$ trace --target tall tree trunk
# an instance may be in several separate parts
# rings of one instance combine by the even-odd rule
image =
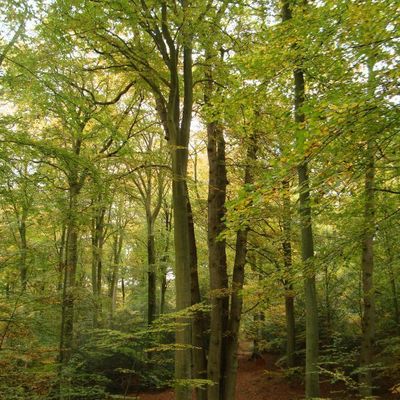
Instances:
[[[237,356],[240,323],[242,311],[243,300],[241,292],[244,283],[245,271],[245,267],[247,255],[248,231],[248,225],[238,231],[236,237],[236,247],[231,290],[230,306],[228,326],[226,337],[226,348],[224,354],[225,359],[224,364],[225,368],[224,373],[224,382],[222,396],[222,400],[230,400],[235,398],[236,387],[237,367],[238,361]],[[250,185],[254,183],[254,175],[253,171],[256,158],[256,154],[257,150],[255,136],[250,137],[250,142],[247,154],[247,162],[245,170],[244,185]]]
[[[314,252],[312,221],[308,167],[308,161],[304,158],[297,168],[299,187],[299,207],[301,234],[301,249],[304,273],[305,308],[306,314],[306,377],[305,375],[306,388],[305,393],[307,398],[312,398],[319,397],[320,390],[319,385],[318,359],[319,341],[318,314],[315,275],[315,268],[313,264]],[[305,83],[303,70],[300,68],[296,68],[293,73],[294,81],[294,94],[295,122],[299,125],[305,124],[305,116],[302,109],[305,99]],[[292,16],[290,1],[284,0],[282,10],[282,18],[283,22],[290,20]]]
[[[62,227],[61,234],[60,243],[57,250],[58,256],[58,276],[57,291],[59,292],[62,290],[63,286],[63,277],[65,265],[65,261],[66,233],[66,228],[64,224]]]
[[[182,28],[184,37],[183,56],[183,83],[184,89],[182,117],[180,122],[180,112],[178,62],[170,64],[171,89],[168,104],[168,111],[167,124],[171,147],[173,208],[174,227],[175,269],[176,303],[177,312],[192,305],[191,290],[192,285],[191,278],[190,241],[189,237],[188,194],[186,183],[187,175],[188,150],[193,101],[192,53],[191,38],[188,25],[184,24]],[[176,343],[185,347],[175,352],[175,377],[178,381],[190,379],[192,360],[190,346],[192,342],[191,323],[187,318],[179,318],[177,322],[182,322],[184,326],[176,330]],[[179,385],[176,389],[176,400],[191,400],[192,390],[185,385]],[[183,11],[187,13],[188,3],[184,0],[182,3]],[[174,48],[171,58],[177,59]]]
[[[109,325],[112,330],[114,327],[114,318],[116,306],[117,288],[118,279],[122,248],[123,240],[122,232],[118,232],[114,235],[113,248],[112,269],[109,289],[109,293],[108,293],[110,301],[109,320]]]
[[[22,290],[25,291],[26,289],[28,276],[27,259],[27,253],[28,249],[27,245],[26,226],[26,221],[28,213],[27,208],[23,207],[20,220],[18,224],[18,228],[20,239],[20,277]]]
[[[187,152],[187,147],[184,148],[178,143],[172,153],[173,179],[172,187],[173,191],[174,227],[175,268],[176,302],[177,311],[183,310],[191,306],[191,282],[190,259],[190,249],[188,229],[187,197],[185,180],[186,174]],[[175,351],[175,373],[177,381],[178,380],[191,378],[191,352],[189,348],[191,344],[191,333],[190,324],[187,318],[182,317],[177,321],[185,325],[177,329],[176,336],[176,344],[184,346],[189,346]],[[191,394],[191,390],[184,386],[179,386],[176,390],[176,400],[190,400]]]
[[[228,300],[227,291],[228,285],[226,251],[226,242],[220,236],[224,229],[225,206],[227,179],[225,161],[225,144],[222,128],[215,122],[209,122],[207,126],[208,141],[207,149],[209,164],[208,222],[208,242],[211,300],[210,327],[210,334],[207,372],[208,378],[215,384],[208,386],[208,400],[220,400],[223,395],[224,361],[223,334],[227,327]]]
[[[398,290],[396,281],[396,277],[393,268],[393,257],[390,253],[392,249],[388,249],[389,258],[388,263],[388,272],[390,284],[392,292],[393,304],[393,315],[396,326],[396,331],[399,335],[400,333],[400,310],[398,298]]]
[[[106,209],[103,205],[97,203],[96,207],[96,211],[92,221],[92,287],[94,300],[93,317],[93,326],[98,328],[101,311],[101,300],[102,278],[102,266],[103,262],[102,257],[104,242],[104,221]],[[97,200],[99,203],[102,201],[102,197],[100,194]]]
[[[331,306],[330,291],[329,270],[329,266],[327,262],[325,265],[324,272],[325,294],[325,314],[326,332],[327,335],[329,340],[331,338],[332,330],[332,313]]]
[[[77,213],[78,197],[80,189],[78,184],[73,180],[69,187],[69,203],[66,227],[67,231],[66,246],[66,259],[64,271],[63,299],[62,302],[62,319],[60,341],[60,361],[62,365],[67,364],[71,356],[73,347],[74,331],[74,310],[76,278],[76,272],[78,256],[78,234]]]
[[[294,300],[293,285],[291,281],[292,266],[291,227],[291,216],[290,193],[289,181],[285,179],[282,184],[283,188],[283,236],[282,247],[284,263],[284,268],[286,277],[284,278],[285,300],[286,333],[286,364],[289,369],[295,366],[295,347],[296,343],[295,332],[295,317]]]
[[[155,246],[154,225],[154,221],[151,215],[148,215],[147,220],[147,244],[148,266],[148,313],[147,320],[149,325],[152,324],[156,316],[156,261]]]
[[[305,302],[306,316],[306,398],[312,398],[319,397],[319,382],[318,361],[319,339],[318,317],[317,298],[316,292],[315,273],[313,262],[314,252],[312,227],[311,221],[310,191],[309,187],[308,168],[307,163],[303,162],[298,168],[300,197],[301,237],[302,257],[304,272]]]
[[[192,343],[193,347],[192,352],[192,375],[194,379],[207,379],[207,369],[206,350],[207,348],[205,335],[206,327],[206,321],[204,313],[200,310],[195,312],[192,318]],[[192,305],[199,304],[201,301],[201,296],[198,275],[198,265],[197,250],[193,217],[191,203],[188,196],[187,211],[188,209],[188,226],[190,249],[191,275],[191,299]],[[207,400],[207,390],[202,387],[196,389],[196,396],[197,400]]]
[[[169,73],[168,92],[168,98],[165,98],[155,82],[148,81],[156,99],[157,110],[163,126],[170,150],[172,171],[172,198],[174,225],[176,310],[180,311],[191,306],[191,278],[190,247],[188,227],[188,195],[186,187],[189,141],[193,107],[193,80],[192,39],[191,28],[189,24],[190,18],[184,18],[180,29],[182,42],[178,45],[169,31],[167,22],[169,9],[166,1],[161,1],[162,16],[161,27],[161,41],[159,35],[153,35],[152,30],[150,33],[158,48],[165,48],[164,38],[167,40],[168,54],[164,54]],[[175,378],[177,382],[175,393],[176,400],[191,400],[192,391],[187,385],[187,380],[191,378],[191,365],[192,361],[190,348],[192,340],[191,324],[187,317],[178,317],[177,322],[181,323],[177,329],[175,339],[178,348],[175,352]],[[183,15],[187,15],[190,3],[186,0],[182,0],[181,3]],[[182,69],[179,54],[181,48],[183,53],[183,62]],[[180,76],[183,80],[181,91]],[[180,381],[184,381],[184,385],[180,385]]]
[[[364,228],[362,240],[362,257],[361,261],[362,281],[363,308],[362,321],[362,334],[360,358],[360,366],[362,370],[359,375],[360,389],[360,395],[365,396],[372,396],[372,373],[370,369],[373,361],[373,352],[375,321],[374,289],[373,278],[374,263],[373,246],[373,239],[375,231],[375,205],[374,192],[375,170],[375,160],[374,147],[371,139],[367,142],[366,161],[366,168],[364,194],[365,198],[364,207]]]
[[[121,286],[122,302],[123,306],[125,303],[126,294],[125,291],[125,282],[124,277],[121,277]]]
[[[170,234],[172,228],[171,217],[169,208],[166,204],[164,207],[165,227],[165,242],[164,253],[161,259],[160,267],[161,273],[160,296],[160,315],[164,314],[165,310],[165,306],[167,285],[167,270],[169,258]]]

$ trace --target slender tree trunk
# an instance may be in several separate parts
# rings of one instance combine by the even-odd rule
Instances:
[[[26,221],[28,212],[26,208],[23,208],[21,217],[18,228],[20,239],[20,274],[21,286],[24,292],[26,289],[28,276],[27,259],[27,253],[28,249],[27,245],[26,226]]]
[[[295,347],[296,343],[295,332],[295,317],[294,300],[293,285],[291,281],[292,266],[291,227],[291,215],[290,194],[289,181],[284,179],[283,184],[283,238],[282,247],[284,263],[284,268],[286,276],[284,280],[285,298],[286,335],[286,363],[288,368],[291,368],[295,366]]]
[[[192,354],[192,375],[194,379],[207,379],[206,340],[205,336],[206,326],[205,328],[206,321],[204,313],[201,311],[194,312],[192,323],[192,343],[193,347]],[[190,249],[191,273],[191,293],[192,305],[199,304],[201,301],[201,296],[198,275],[198,265],[197,250],[193,217],[191,204],[189,198],[187,206],[188,212],[188,225]],[[196,388],[196,400],[207,400],[207,390],[204,388]]]
[[[61,234],[60,244],[58,248],[58,277],[57,290],[59,293],[62,289],[63,285],[63,277],[65,265],[65,258],[66,236],[66,228],[63,224]]]
[[[399,335],[400,333],[400,311],[398,297],[398,292],[395,274],[394,272],[392,262],[393,264],[393,258],[391,255],[388,262],[388,271],[390,284],[392,292],[393,304],[393,313],[394,319],[396,326],[396,330]]]
[[[148,266],[148,316],[147,318],[149,326],[152,324],[156,316],[156,261],[155,246],[154,225],[154,221],[151,215],[148,215],[147,222],[147,244]]]
[[[265,320],[265,315],[263,311],[260,311],[255,313],[253,317],[254,325],[256,326],[256,330],[254,334],[253,341],[253,346],[252,353],[250,359],[252,360],[256,360],[262,358],[262,350],[260,345],[260,341],[262,340],[263,323]]]
[[[165,310],[165,306],[167,285],[167,269],[169,258],[170,237],[170,233],[172,228],[170,211],[167,205],[164,209],[165,219],[165,244],[164,253],[161,259],[161,267],[160,265],[161,273],[160,296],[160,315],[164,314]]]
[[[319,339],[318,316],[315,276],[315,272],[313,264],[314,251],[313,240],[313,235],[311,221],[310,191],[309,187],[308,168],[307,163],[303,162],[298,168],[300,196],[301,238],[302,256],[304,272],[305,301],[306,303],[306,398],[312,398],[319,397],[319,382],[318,361]]]
[[[105,209],[100,203],[96,207],[96,213],[92,221],[92,288],[94,300],[93,319],[93,327],[99,327],[99,320],[101,312],[101,300],[102,278],[102,257],[104,241],[104,227]],[[98,202],[102,202],[102,196],[100,195],[97,200]]]
[[[123,306],[125,303],[125,296],[126,298],[125,289],[125,282],[124,277],[121,277],[121,286],[122,302]]]
[[[362,334],[360,358],[360,366],[362,370],[359,375],[359,380],[361,385],[359,393],[363,396],[372,396],[372,373],[370,369],[373,361],[373,351],[375,324],[374,287],[373,280],[374,260],[373,249],[373,239],[375,231],[375,205],[374,192],[375,170],[375,157],[373,147],[372,138],[367,145],[365,183],[364,224],[364,229],[362,241],[362,258],[361,262],[362,280],[363,309],[362,320]]]
[[[76,182],[72,181],[69,188],[69,204],[67,221],[66,258],[64,273],[63,300],[62,303],[62,319],[60,341],[60,361],[62,365],[67,364],[71,357],[73,347],[74,333],[74,310],[76,279],[76,272],[78,256],[78,234],[77,213],[78,195],[80,190],[79,186]]]
[[[116,306],[117,288],[119,269],[122,249],[123,239],[121,232],[117,232],[114,237],[113,248],[113,258],[111,275],[109,291],[110,307],[109,316],[109,324],[112,329],[114,326],[114,318]]]
[[[225,161],[225,144],[222,128],[215,122],[207,123],[208,143],[207,148],[209,164],[208,222],[208,243],[211,299],[210,328],[210,335],[208,359],[208,379],[215,383],[208,387],[208,400],[220,400],[223,395],[224,364],[225,360],[223,344],[223,334],[227,327],[228,300],[227,291],[228,285],[226,251],[226,242],[220,236],[224,229],[225,206],[227,179]]]
[[[239,336],[239,332],[243,301],[241,291],[243,287],[245,274],[245,267],[247,255],[248,231],[247,226],[238,231],[236,237],[236,248],[233,272],[230,303],[230,309],[228,327],[226,337],[226,349],[224,353],[225,360],[224,361],[225,368],[224,373],[224,382],[222,400],[230,400],[235,398],[236,390],[237,364],[238,364],[237,355]],[[254,175],[253,171],[256,158],[257,146],[254,134],[250,139],[250,143],[247,153],[247,164],[245,169],[244,184],[249,185],[254,184]]]
[[[325,266],[324,272],[325,290],[325,313],[326,329],[329,340],[330,339],[332,331],[332,315],[330,293],[329,271],[329,267],[327,263]]]
[[[319,339],[318,316],[317,299],[315,277],[315,268],[313,264],[314,250],[312,224],[312,217],[310,199],[310,192],[308,166],[308,161],[304,158],[297,169],[299,186],[299,207],[301,234],[301,249],[304,272],[305,305],[306,317],[306,377],[305,375],[306,388],[305,393],[307,398],[312,398],[319,397],[319,382],[318,361]],[[296,68],[293,73],[294,79],[294,94],[295,122],[300,125],[305,124],[305,116],[302,109],[305,99],[305,83],[303,70],[300,68]],[[282,10],[282,22],[289,21],[292,17],[290,1],[284,0]]]

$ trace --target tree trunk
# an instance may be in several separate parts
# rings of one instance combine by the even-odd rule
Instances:
[[[64,272],[63,299],[62,304],[62,319],[60,341],[60,362],[62,365],[67,364],[71,356],[73,347],[74,331],[74,309],[76,278],[76,272],[78,256],[78,235],[77,212],[78,196],[80,189],[76,182],[71,182],[69,188],[69,204],[67,220],[66,257]]]
[[[191,306],[191,282],[190,259],[190,249],[188,229],[187,197],[185,180],[186,176],[187,154],[187,147],[177,143],[172,153],[173,181],[172,187],[173,193],[174,227],[175,267],[176,303],[176,307],[177,311],[183,310]],[[176,344],[183,346],[188,346],[175,351],[175,376],[177,380],[187,379],[191,377],[191,352],[189,347],[191,344],[191,334],[190,323],[188,318],[181,317],[176,321],[185,325],[177,329],[176,334]],[[178,386],[176,390],[176,400],[190,400],[191,396],[191,390],[186,386]]]
[[[28,248],[27,248],[26,225],[26,221],[28,212],[25,206],[22,210],[21,218],[18,225],[18,229],[20,237],[20,277],[22,290],[25,291],[26,289],[28,276],[27,259],[27,254]]]
[[[237,366],[237,355],[240,323],[242,311],[243,300],[241,292],[244,283],[245,271],[245,267],[247,255],[248,231],[247,226],[237,231],[236,242],[236,248],[232,279],[230,305],[228,328],[226,336],[226,349],[224,353],[225,358],[224,363],[225,368],[224,373],[224,383],[222,393],[222,400],[230,400],[235,398],[236,388]],[[253,172],[257,149],[254,135],[250,138],[250,142],[247,154],[247,164],[245,169],[244,184],[249,185],[254,184],[254,176]]]
[[[113,253],[111,277],[110,281],[109,294],[110,303],[109,320],[109,324],[112,330],[114,327],[114,318],[116,306],[117,286],[119,270],[121,255],[123,241],[122,232],[117,232],[114,237],[113,248]]]
[[[361,262],[362,280],[363,309],[362,320],[362,334],[360,358],[360,366],[362,370],[359,375],[360,389],[360,394],[365,397],[372,395],[372,374],[370,369],[373,361],[373,350],[375,323],[374,289],[373,278],[374,263],[373,246],[373,239],[375,231],[375,207],[374,192],[375,170],[375,157],[373,147],[372,138],[367,145],[365,182],[364,227],[362,242],[362,258]]]
[[[92,288],[94,300],[93,319],[93,327],[99,327],[99,319],[101,312],[101,300],[102,278],[102,257],[104,241],[104,227],[105,207],[99,204],[96,207],[96,212],[92,222]],[[100,195],[97,200],[98,202],[102,202],[102,196]]]
[[[60,293],[63,287],[63,277],[65,265],[65,258],[66,236],[66,228],[63,224],[61,233],[60,244],[58,248],[58,276],[57,291]]]
[[[312,224],[312,217],[310,199],[310,192],[308,170],[308,161],[304,159],[297,168],[299,187],[299,207],[301,234],[301,249],[304,272],[305,305],[306,317],[306,378],[305,376],[306,388],[305,393],[307,398],[319,397],[319,390],[318,355],[319,341],[318,314],[315,275],[315,268],[313,264],[314,250]],[[293,73],[294,83],[294,115],[295,122],[299,125],[305,124],[305,116],[302,109],[305,99],[305,83],[303,70],[300,68],[296,68]],[[284,0],[282,10],[282,18],[283,22],[290,20],[292,16],[290,1]]]
[[[397,287],[395,274],[393,270],[393,258],[391,255],[388,264],[388,271],[391,289],[392,291],[394,320],[396,325],[396,331],[399,335],[400,333],[400,311],[398,299],[398,291]]]
[[[295,317],[294,300],[293,285],[291,281],[292,262],[291,231],[291,216],[290,193],[289,181],[285,179],[282,184],[283,188],[283,236],[282,247],[285,273],[286,275],[284,279],[285,299],[286,334],[286,364],[289,369],[295,366],[295,347],[296,343],[295,332]]]
[[[125,289],[125,282],[124,277],[121,277],[121,286],[122,302],[123,306],[125,303],[125,296],[126,298]]]
[[[192,323],[192,343],[193,347],[192,354],[192,375],[194,379],[207,379],[207,370],[206,349],[207,349],[205,333],[206,329],[206,321],[204,313],[201,311],[196,311],[193,316]],[[191,273],[191,293],[192,305],[199,304],[201,301],[201,296],[198,275],[198,265],[197,250],[193,217],[191,204],[188,197],[187,210],[188,208],[188,226],[190,249]],[[207,390],[204,388],[196,388],[196,400],[207,400]]]
[[[207,124],[208,140],[207,149],[209,164],[208,222],[208,243],[211,298],[210,329],[210,335],[208,359],[208,379],[215,383],[208,387],[208,400],[220,400],[223,395],[224,360],[223,335],[227,327],[228,299],[227,291],[228,285],[226,251],[226,242],[220,236],[224,229],[225,206],[227,179],[225,161],[225,143],[222,129],[215,121]]]
[[[151,215],[148,215],[147,222],[147,244],[148,266],[148,315],[147,317],[148,325],[152,324],[156,316],[156,261],[155,246],[154,225],[154,221]]]
[[[328,334],[328,339],[330,340],[332,332],[332,315],[331,304],[330,293],[329,270],[329,266],[327,262],[324,269],[325,292],[325,314],[326,332],[327,336]]]
[[[177,312],[190,307],[192,303],[191,292],[191,270],[188,209],[188,193],[186,184],[187,174],[188,150],[193,99],[192,60],[191,37],[185,32],[185,44],[183,50],[183,71],[184,89],[182,119],[180,123],[180,114],[178,65],[174,63],[170,65],[171,89],[168,104],[167,124],[168,128],[167,136],[170,141],[172,168],[172,184],[174,227],[175,269],[176,305]],[[175,375],[178,385],[176,389],[176,400],[191,400],[192,390],[186,385],[180,385],[179,381],[191,378],[191,366],[192,362],[190,346],[192,342],[191,322],[188,318],[182,317],[177,319],[177,323],[183,323],[182,327],[177,328],[176,335],[176,344],[184,348],[175,351]],[[185,11],[188,5],[184,1],[183,6]],[[189,29],[185,24],[183,30]],[[175,57],[174,53],[171,58]]]
[[[300,209],[301,227],[301,245],[304,274],[306,322],[306,398],[312,398],[319,397],[319,383],[318,360],[319,338],[317,301],[315,277],[315,272],[313,262],[314,253],[311,210],[310,201],[310,194],[308,172],[308,165],[304,161],[298,168],[300,198],[299,205]]]
[[[165,242],[164,253],[161,259],[161,264],[160,268],[161,272],[160,297],[160,315],[164,314],[165,310],[165,305],[167,285],[167,270],[169,258],[170,234],[172,228],[170,210],[166,204],[164,208],[165,224]]]

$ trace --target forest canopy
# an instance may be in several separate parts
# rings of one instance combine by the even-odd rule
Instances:
[[[244,367],[258,375],[253,399],[396,399],[400,394],[400,90],[400,6],[396,0],[267,0],[0,0],[0,400],[91,400],[114,399],[241,400],[248,397]]]

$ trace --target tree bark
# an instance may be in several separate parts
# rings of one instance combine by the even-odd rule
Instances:
[[[227,292],[228,284],[226,253],[226,243],[224,239],[220,238],[220,234],[224,231],[225,227],[224,221],[227,179],[225,161],[225,144],[222,128],[215,122],[209,122],[207,126],[208,141],[207,149],[209,164],[208,220],[208,242],[211,300],[210,325],[210,334],[207,373],[209,379],[215,384],[208,386],[208,400],[218,400],[223,398],[223,385],[225,356],[223,354],[223,334],[227,328],[227,323],[229,300]]]
[[[237,361],[237,355],[239,336],[240,321],[242,312],[243,300],[241,292],[243,288],[245,273],[245,267],[247,256],[248,232],[249,230],[247,225],[238,231],[236,237],[236,243],[235,256],[231,289],[230,305],[228,327],[226,334],[226,348],[224,354],[225,359],[224,362],[224,375],[222,395],[222,400],[227,400],[234,399],[236,393]],[[245,168],[244,185],[250,185],[254,183],[254,175],[253,170],[257,152],[257,146],[254,134],[250,139],[250,143],[247,153],[247,163]]]
[[[69,186],[69,204],[67,218],[66,257],[64,272],[63,299],[62,302],[62,319],[60,341],[60,363],[63,365],[67,364],[70,359],[72,354],[74,335],[74,310],[76,279],[76,272],[78,256],[78,232],[77,213],[78,197],[80,188],[76,181],[72,180]]]
[[[167,286],[167,267],[169,259],[170,236],[171,228],[172,230],[171,216],[169,208],[166,204],[164,208],[165,226],[165,242],[164,253],[161,259],[161,264],[160,268],[161,272],[160,297],[160,315],[164,314],[165,310],[165,306]]]
[[[154,226],[154,222],[151,214],[147,219],[147,239],[148,271],[148,312],[147,321],[150,326],[152,324],[156,316],[156,260],[155,245]]]
[[[303,162],[298,168],[300,199],[299,203],[301,223],[301,243],[302,257],[304,272],[305,303],[306,313],[306,398],[312,398],[319,397],[319,382],[318,361],[319,339],[317,297],[316,293],[315,272],[313,262],[314,252],[310,198],[310,193],[307,163]]]
[[[373,241],[375,230],[375,205],[374,192],[375,170],[375,157],[373,147],[372,138],[367,142],[366,161],[366,167],[364,193],[365,198],[364,207],[364,228],[362,240],[362,257],[361,261],[362,281],[363,310],[362,319],[362,333],[360,357],[360,366],[362,370],[359,375],[360,389],[360,394],[365,397],[372,395],[372,376],[371,365],[373,361],[373,351],[375,324],[375,313],[374,290],[373,276],[374,266]]]
[[[194,312],[192,319],[192,343],[193,347],[192,354],[192,375],[194,379],[207,379],[207,362],[206,355],[207,347],[205,334],[206,328],[206,321],[204,313],[200,310]],[[192,209],[190,200],[188,196],[187,210],[188,208],[188,225],[190,249],[191,275],[191,296],[192,306],[201,303],[201,296],[198,275],[198,265],[197,250],[193,217]],[[202,387],[200,388],[196,388],[196,400],[207,400],[207,390]]]
[[[297,168],[299,191],[299,209],[301,233],[301,249],[304,272],[305,309],[306,313],[306,374],[305,378],[306,386],[305,392],[306,398],[312,398],[319,397],[320,390],[319,385],[318,359],[319,341],[318,314],[315,275],[315,268],[313,264],[314,253],[314,249],[312,225],[312,217],[310,199],[310,192],[308,166],[308,161],[304,158]],[[305,116],[302,109],[305,99],[305,82],[303,70],[300,68],[296,68],[293,73],[294,85],[294,120],[299,125],[305,124]],[[282,18],[283,22],[288,21],[293,18],[289,1],[284,0],[282,8]]]
[[[93,327],[99,327],[99,318],[101,314],[102,269],[103,260],[102,260],[104,240],[104,221],[106,209],[103,205],[97,204],[95,207],[95,214],[92,221],[92,288],[94,300],[93,315]],[[96,200],[98,203],[102,202],[102,197],[100,194]]]
[[[293,285],[291,281],[292,262],[291,231],[291,211],[289,185],[289,180],[284,180],[282,185],[283,193],[283,236],[282,247],[284,264],[284,268],[286,276],[284,279],[285,299],[286,334],[286,364],[289,369],[295,366],[295,347],[296,343],[295,332],[295,317],[294,300]]]
[[[28,277],[27,258],[28,247],[27,244],[26,225],[26,221],[28,214],[28,210],[23,206],[20,220],[18,223],[18,228],[20,239],[20,277],[22,290],[25,291],[26,289]]]
[[[109,316],[109,325],[112,330],[114,327],[114,318],[116,306],[117,288],[119,269],[121,259],[121,255],[123,242],[123,237],[122,232],[118,232],[114,235],[113,248],[112,269],[109,290],[110,307]]]

